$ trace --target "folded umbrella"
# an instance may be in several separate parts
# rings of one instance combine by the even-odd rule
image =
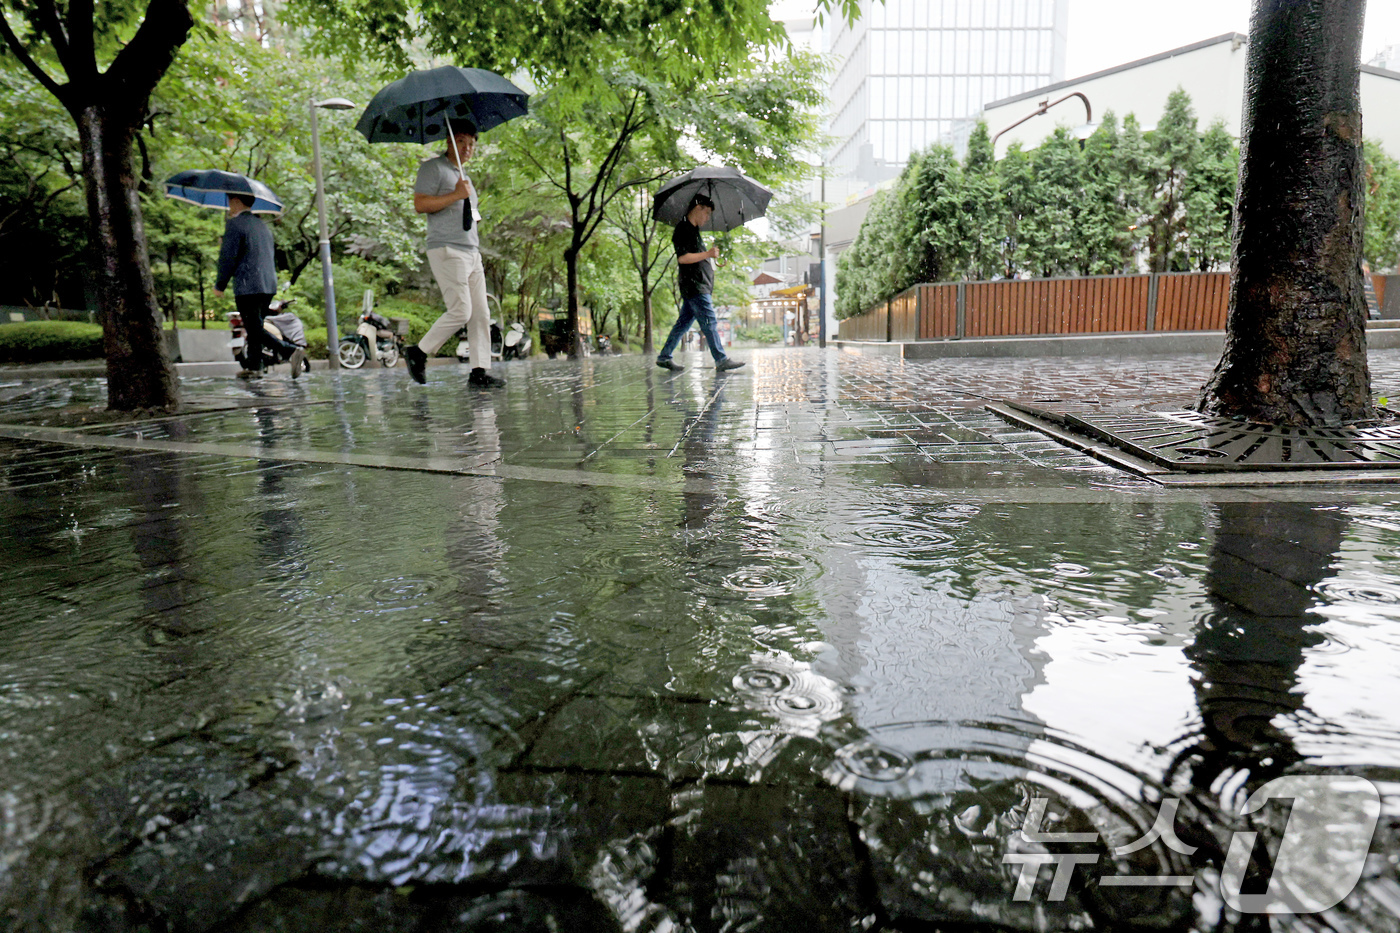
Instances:
[[[731,230],[764,215],[773,192],[735,168],[701,166],[663,185],[654,197],[653,218],[661,222],[677,226],[685,217],[696,194],[706,194],[716,206],[704,230],[721,232]]]
[[[253,196],[254,200],[251,210],[255,213],[282,214],[284,207],[280,199],[267,185],[241,174],[210,169],[181,171],[163,182],[168,197],[211,209],[228,209],[228,194],[241,194]]]

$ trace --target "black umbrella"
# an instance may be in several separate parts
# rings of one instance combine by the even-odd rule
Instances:
[[[355,127],[370,142],[436,143],[448,139],[448,125],[470,121],[479,132],[484,132],[527,112],[528,95],[504,77],[484,69],[444,66],[430,70],[414,72],[382,88],[370,102]]]
[[[663,185],[654,197],[653,219],[675,226],[684,219],[695,195],[703,193],[714,203],[715,209],[709,221],[702,229],[709,231],[728,231],[764,215],[772,195],[772,191],[734,168],[701,166]]]
[[[228,209],[228,194],[243,194],[251,196],[254,200],[251,210],[255,213],[281,214],[284,209],[282,202],[268,186],[256,180],[240,174],[211,169],[181,171],[163,182],[167,196],[200,206],[217,209]]]

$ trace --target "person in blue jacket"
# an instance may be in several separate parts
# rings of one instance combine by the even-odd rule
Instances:
[[[232,279],[236,307],[241,316],[246,336],[243,362],[244,368],[239,377],[258,378],[262,373],[263,319],[277,288],[273,239],[272,232],[261,219],[251,212],[253,197],[230,193],[228,197],[229,211],[220,251],[214,295],[221,296]]]

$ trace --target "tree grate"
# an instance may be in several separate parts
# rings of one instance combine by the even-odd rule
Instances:
[[[1065,412],[1051,412],[1008,400],[1004,404],[1052,422],[1070,431],[1099,440],[1142,459],[1173,470],[1189,472],[1391,469],[1400,468],[1400,424],[1348,427],[1293,427],[1268,425],[1207,415],[1191,411],[1076,414]]]

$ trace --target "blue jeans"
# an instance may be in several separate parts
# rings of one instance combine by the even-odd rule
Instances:
[[[679,316],[658,356],[658,361],[668,361],[692,322],[697,322],[708,344],[712,355],[717,363],[727,358],[720,344],[717,332],[717,319],[709,293],[683,299]]]

